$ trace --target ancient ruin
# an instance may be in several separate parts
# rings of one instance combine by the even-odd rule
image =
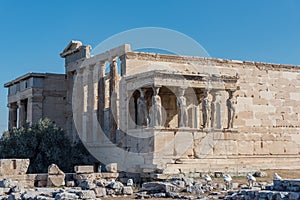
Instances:
[[[35,123],[37,118],[48,117],[66,130],[72,141],[78,140],[78,135],[88,148],[102,163],[117,163],[121,171],[140,173],[149,173],[157,177],[166,174],[217,172],[243,173],[260,169],[296,169],[300,160],[300,103],[300,70],[298,66],[184,56],[158,54],[131,51],[130,46],[126,44],[97,55],[90,55],[91,47],[82,45],[80,41],[71,41],[60,55],[65,59],[66,73],[62,75],[42,74],[28,74],[4,85],[9,88],[8,103],[10,109],[9,116],[9,128],[17,126],[17,120],[20,127],[25,122]]]

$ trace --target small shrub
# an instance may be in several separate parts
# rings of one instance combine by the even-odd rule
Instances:
[[[0,158],[30,158],[30,165],[28,171],[30,173],[46,173],[49,165],[53,163],[57,164],[64,172],[73,172],[74,165],[85,164],[90,164],[93,160],[91,156],[85,148],[83,144],[79,143],[71,145],[70,141],[63,130],[59,128],[52,122],[48,119],[40,120],[37,124],[31,126],[28,124],[20,128],[15,128],[8,132],[9,131],[4,132],[0,140]]]

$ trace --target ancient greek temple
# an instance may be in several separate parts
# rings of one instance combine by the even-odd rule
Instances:
[[[296,66],[184,56],[139,52],[131,51],[130,45],[125,44],[97,55],[90,55],[91,46],[85,45],[78,41],[71,41],[60,55],[65,59],[65,74],[60,79],[60,90],[65,91],[62,96],[58,96],[58,89],[51,90],[43,87],[40,94],[43,107],[52,106],[52,112],[43,111],[39,116],[54,119],[64,128],[73,142],[80,139],[94,156],[102,163],[118,163],[121,171],[159,174],[197,173],[225,171],[237,173],[259,169],[280,169],[297,167],[292,163],[300,161],[299,151],[300,139],[297,135],[300,133],[300,103],[300,68]],[[19,95],[24,90],[18,90],[8,94],[10,111],[10,128],[16,126],[18,117],[20,126],[25,122],[35,123],[30,117],[24,118],[22,105],[16,102],[24,102],[27,117],[39,112],[33,109],[29,101]],[[19,78],[5,85],[10,91],[31,77]],[[47,102],[55,102],[62,99],[65,106],[55,108]],[[35,90],[35,85],[29,85],[27,90]],[[36,93],[30,93],[30,98],[35,98]],[[44,79],[50,75],[44,74]],[[56,96],[57,100],[49,96]],[[17,108],[20,113],[17,117]]]

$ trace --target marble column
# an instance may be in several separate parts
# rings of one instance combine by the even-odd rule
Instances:
[[[80,69],[80,74],[82,82],[82,92],[83,96],[82,97],[83,102],[82,119],[82,123],[81,138],[83,142],[87,142],[87,138],[88,114],[88,84],[88,69],[85,67]]]
[[[42,94],[37,95],[36,93],[35,96],[30,97],[28,98],[27,107],[27,121],[31,123],[31,124],[35,124],[38,123],[39,120],[43,118],[43,98]]]
[[[86,76],[87,76],[86,84],[87,90],[86,88],[87,92],[86,98],[87,96],[87,114],[86,112],[87,118],[87,128],[86,126],[87,134],[87,142],[89,143],[93,143],[94,134],[93,131],[93,121],[94,95],[94,86],[93,77],[94,65],[89,65],[87,68]]]
[[[74,122],[73,107],[72,107],[74,99],[72,97],[74,93],[77,93],[72,89],[77,88],[73,85],[78,83],[78,76],[77,71],[72,71],[67,73],[67,80],[68,78],[67,85],[67,97],[66,112],[67,120],[66,118],[67,127],[66,125],[68,132],[67,130],[68,135],[71,140],[72,143],[74,143],[78,141],[76,126],[75,126]],[[76,83],[75,81],[76,79]]]
[[[104,118],[105,100],[105,74],[106,66],[104,61],[96,64],[99,69],[98,70],[100,78],[99,77],[98,84],[98,111],[99,123],[102,130],[103,132],[104,130]]]
[[[11,103],[8,105],[9,109],[9,114],[8,129],[10,130],[15,127],[17,127],[17,108],[18,108],[16,103]]]
[[[99,134],[99,127],[98,117],[99,109],[99,72],[101,68],[101,63],[99,62],[97,63],[96,63],[93,69],[93,75],[92,79],[93,89],[93,100],[92,119],[92,127],[93,139],[93,143],[97,143]]]
[[[17,114],[19,114],[18,125],[19,128],[25,125],[26,123],[27,114],[26,111],[26,106],[27,106],[24,101],[20,100],[22,101],[18,101],[18,109],[19,113]]]
[[[110,111],[109,115],[110,123],[110,138],[112,142],[116,142],[116,132],[118,128],[118,118],[117,99],[117,95],[118,73],[118,61],[117,59],[113,59],[110,65]]]

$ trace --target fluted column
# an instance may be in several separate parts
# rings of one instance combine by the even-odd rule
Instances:
[[[10,103],[9,105],[8,103],[9,111],[9,115],[8,128],[10,131],[13,127],[17,127],[17,108],[18,108],[16,103]]]
[[[99,62],[97,63],[96,63],[93,69],[93,76],[92,80],[93,88],[93,100],[92,119],[92,129],[93,139],[93,143],[95,143],[98,141],[99,129],[98,115],[99,111],[99,72],[101,67],[101,63]]]
[[[80,74],[82,82],[83,96],[83,104],[82,121],[82,138],[83,142],[87,142],[87,129],[88,123],[87,125],[88,119],[88,84],[88,68],[87,70],[86,67],[80,70]]]
[[[86,111],[87,118],[87,122],[86,120],[87,126],[86,128],[87,132],[87,142],[92,144],[94,136],[93,135],[93,121],[94,95],[94,90],[93,77],[94,65],[91,65],[86,68],[86,75],[84,76],[87,76],[86,85],[85,87],[87,91],[86,98],[87,98],[86,103],[87,101],[87,113]]]
[[[98,109],[99,123],[102,130],[104,131],[104,117],[105,99],[105,71],[106,69],[105,62],[99,62],[101,63],[97,63],[97,65],[99,68],[98,70],[100,78],[99,77],[98,84]]]

